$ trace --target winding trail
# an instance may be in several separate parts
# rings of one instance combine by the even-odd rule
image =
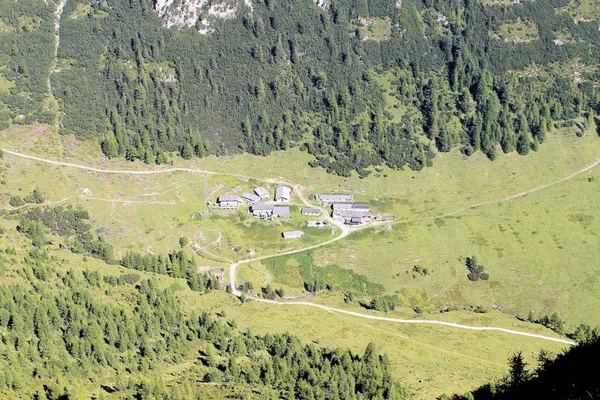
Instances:
[[[482,202],[470,205],[443,215],[444,216],[453,216],[468,210],[488,205],[497,204],[511,201],[548,188],[565,182],[570,180],[585,172],[589,171],[600,164],[600,158],[597,158],[594,162],[558,180],[510,195],[498,200],[494,200]]]
[[[101,173],[110,174],[133,175],[151,175],[178,172],[184,172],[198,174],[215,175],[230,176],[242,178],[253,179],[265,182],[275,183],[282,182],[280,183],[290,184],[286,182],[274,180],[263,179],[240,174],[228,173],[224,173],[199,169],[178,167],[152,170],[114,170],[98,168],[67,162],[56,161],[22,153],[2,148],[4,152],[18,157],[37,161],[52,165],[61,166]]]
[[[497,331],[515,335],[523,336],[551,341],[563,344],[572,345],[576,345],[576,343],[568,339],[556,338],[543,335],[525,332],[493,326],[472,326],[436,320],[404,319],[385,317],[362,313],[332,307],[315,303],[295,301],[284,301],[286,302],[251,297],[253,300],[274,305],[295,305],[315,307],[326,311],[344,314],[356,317],[373,320],[405,324],[421,324],[438,325],[462,329],[477,331]]]
[[[412,319],[403,319],[379,316],[337,308],[315,303],[296,301],[276,301],[250,296],[255,301],[280,306],[289,306],[293,305],[313,307],[328,311],[352,316],[365,319],[404,324],[423,324],[436,325],[475,331],[493,331],[545,340],[568,345],[575,345],[575,341],[493,326],[472,326],[436,320]],[[200,174],[231,176],[271,183],[279,183],[293,186],[298,196],[304,204],[311,207],[316,207],[306,199],[302,193],[300,185],[281,180],[265,179],[239,174],[218,172],[206,170],[180,167],[146,171],[102,169],[73,163],[51,160],[6,149],[1,149],[6,153],[18,157],[54,165],[75,168],[94,172],[110,174],[143,175],[161,174],[176,172],[184,172]],[[319,206],[324,217],[334,225],[341,229],[341,234],[332,239],[312,246],[270,255],[266,255],[238,261],[230,265],[229,276],[233,294],[239,297],[243,294],[237,287],[236,280],[236,271],[239,266],[253,262],[302,252],[325,246],[345,238],[353,231],[361,230],[361,228],[352,229],[337,220],[333,220],[323,208]],[[498,199],[473,204],[445,214],[421,219],[437,218],[445,216],[454,216],[466,211],[488,205],[508,202],[571,180],[579,175],[592,169],[600,164],[600,157],[590,164],[558,180],[544,184]],[[405,223],[411,221],[399,220],[394,223]]]

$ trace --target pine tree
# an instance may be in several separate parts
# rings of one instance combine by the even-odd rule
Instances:
[[[521,352],[512,355],[509,360],[509,381],[512,387],[515,387],[525,382],[529,379],[531,375],[527,370],[527,365],[525,362]]]

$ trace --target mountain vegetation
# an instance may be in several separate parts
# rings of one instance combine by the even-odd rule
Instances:
[[[114,396],[125,399],[181,399],[200,398],[208,388],[216,388],[219,398],[232,395],[236,398],[295,398],[396,399],[407,398],[407,391],[391,377],[390,360],[384,355],[379,355],[371,343],[361,355],[342,349],[330,349],[303,343],[296,337],[285,334],[259,335],[237,329],[235,322],[220,314],[203,312],[184,314],[172,288],[161,288],[155,275],[139,272],[90,269],[84,262],[72,263],[51,250],[54,245],[48,240],[36,243],[31,230],[3,228],[1,236],[10,236],[15,247],[0,247],[0,398],[64,399]],[[130,253],[126,264],[147,262]]]
[[[515,5],[472,1],[404,0],[399,8],[394,0],[339,0],[322,9],[309,0],[289,2],[270,0],[239,3],[234,18],[213,22],[211,34],[202,35],[197,28],[166,28],[150,1],[122,2],[111,0],[89,3],[82,0],[68,1],[62,13],[57,66],[52,72],[52,3],[31,0],[15,3],[2,3],[2,22],[4,32],[0,40],[4,78],[14,85],[0,92],[0,125],[58,121],[62,133],[97,140],[106,156],[139,159],[150,164],[167,162],[174,151],[185,158],[242,151],[260,155],[298,145],[316,157],[310,164],[347,177],[353,169],[365,177],[373,164],[418,170],[430,164],[436,151],[446,152],[459,147],[467,156],[479,150],[492,160],[501,152],[525,155],[543,143],[547,133],[557,126],[572,125],[582,129],[590,125],[599,109],[600,98],[597,90],[600,34],[595,20],[575,20],[568,11],[571,1],[525,1]],[[365,40],[362,22],[366,17],[390,21],[392,33],[379,40]],[[60,117],[53,115],[48,104],[48,80],[60,107]],[[383,73],[391,75],[391,93],[383,90],[380,80]],[[538,33],[519,39],[519,23]],[[504,39],[493,32],[513,35]]]
[[[209,387],[217,397],[249,398],[352,399],[409,399],[410,393],[392,378],[390,361],[386,355],[379,355],[371,343],[361,355],[342,349],[329,349],[306,343],[289,334],[256,334],[238,329],[237,324],[223,313],[196,311],[184,313],[175,294],[177,285],[163,286],[158,278],[161,274],[180,279],[199,295],[222,287],[214,277],[196,273],[192,259],[181,249],[163,257],[127,252],[120,261],[110,257],[110,250],[96,252],[85,249],[96,240],[90,237],[86,212],[68,206],[15,211],[4,215],[0,223],[0,339],[0,395],[4,398],[31,398],[42,399],[116,396],[131,399],[178,399],[201,398]],[[531,371],[520,353],[510,358],[508,377],[463,396],[455,395],[453,399],[533,398],[541,393],[545,399],[584,398],[597,395],[599,389],[594,370],[588,367],[600,347],[598,330],[582,324],[569,336],[581,343],[569,352],[555,358],[545,352],[540,355],[540,367]],[[382,311],[393,310],[396,300],[389,295],[373,298],[369,308]],[[102,268],[87,266],[87,255],[123,265],[118,270],[104,263]],[[58,248],[85,254],[79,261],[63,258]],[[274,297],[284,295],[274,290]]]

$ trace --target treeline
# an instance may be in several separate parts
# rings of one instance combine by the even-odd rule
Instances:
[[[598,378],[597,371],[593,366],[600,355],[600,341],[597,337],[591,340],[574,347],[554,358],[549,353],[541,352],[538,359],[539,365],[531,371],[520,352],[514,355],[509,359],[509,375],[499,382],[487,384],[467,395],[441,396],[440,400],[448,399],[457,400],[529,399],[535,398],[552,400],[575,399],[594,399],[600,397],[600,382]]]
[[[249,332],[239,332],[234,321],[225,319],[225,314],[192,313],[185,317],[181,312],[179,302],[171,291],[160,289],[155,281],[142,279],[136,274],[106,275],[96,270],[59,270],[54,266],[60,261],[32,247],[21,249],[30,256],[22,260],[13,257],[12,264],[7,265],[8,259],[0,257],[3,267],[9,267],[10,273],[0,286],[0,371],[0,397],[61,398],[80,398],[111,393],[126,398],[146,398],[185,399],[197,397],[204,388],[198,382],[213,382],[224,386],[214,386],[215,391],[246,387],[274,398],[398,399],[410,396],[391,376],[391,367],[387,356],[377,354],[371,343],[362,356],[342,349],[331,350],[301,343],[297,338],[284,334],[255,335]],[[165,370],[176,371],[166,386],[163,381]]]
[[[119,264],[127,268],[167,275],[176,278],[184,278],[191,289],[202,293],[220,288],[220,283],[216,277],[208,273],[199,273],[195,260],[182,250],[173,251],[166,255],[143,254],[127,251],[120,260],[115,259],[113,247],[101,236],[94,236],[91,232],[90,216],[87,210],[73,208],[72,206],[57,206],[53,207],[40,207],[17,214],[20,221],[16,229],[30,239],[36,248],[42,249],[51,242],[48,233],[64,238],[63,246],[74,253],[88,255],[102,260],[110,264]]]
[[[186,280],[191,290],[204,293],[213,290],[219,289],[221,285],[218,279],[214,276],[208,273],[199,273],[198,268],[193,259],[189,257],[185,251],[181,250],[179,251],[173,251],[166,256],[149,254],[141,254],[131,251],[127,251],[123,256],[120,264],[125,267],[148,272],[152,272],[170,276],[176,278],[182,278]]]
[[[571,78],[551,73],[550,78],[524,77],[512,72],[536,63],[566,62],[578,57],[586,64],[599,61],[592,55],[597,34],[555,11],[559,4],[543,1],[521,7],[488,7],[479,2],[406,1],[398,8],[390,1],[339,1],[325,12],[306,2],[256,3],[251,16],[241,10],[237,19],[221,23],[214,33],[201,39],[192,29],[175,33],[161,28],[148,3],[114,4],[108,15],[96,20],[93,10],[86,20],[65,20],[66,40],[62,48],[65,57],[78,59],[83,70],[71,70],[57,76],[57,86],[63,86],[67,94],[57,91],[68,111],[64,121],[66,130],[95,133],[109,127],[101,141],[105,154],[162,163],[167,161],[164,151],[176,151],[185,158],[234,151],[246,151],[261,155],[299,143],[316,158],[310,165],[323,167],[330,172],[348,176],[354,169],[362,176],[368,175],[370,166],[384,163],[393,168],[409,167],[418,170],[432,163],[434,147],[443,152],[459,147],[467,155],[480,150],[493,160],[500,149],[505,152],[517,151],[523,155],[538,148],[552,128],[572,120],[589,127],[598,108],[598,94],[591,76],[576,85]],[[519,18],[535,21],[543,32],[566,30],[583,40],[557,47],[548,33],[532,44],[512,45],[491,38],[488,32]],[[391,39],[380,43],[361,40],[349,30],[352,20],[369,15],[390,18],[393,27]],[[378,64],[398,75],[392,86],[400,107],[407,110],[399,122],[385,108],[380,86],[372,69]],[[87,68],[86,80],[99,79],[97,93],[87,94],[78,74]],[[81,118],[74,108],[98,98],[88,118]],[[103,53],[103,73],[93,76],[98,66],[98,51],[107,48]],[[131,24],[123,28],[120,16],[126,14]],[[447,17],[444,25],[436,15]],[[108,33],[99,36],[94,29]]]
[[[109,263],[114,263],[113,247],[100,236],[94,236],[91,232],[91,226],[88,221],[90,217],[86,210],[75,209],[71,206],[64,207],[60,206],[54,207],[40,207],[15,214],[19,220],[17,230],[31,239],[34,246],[40,248],[50,243],[50,239],[45,235],[48,233],[65,238],[64,246],[74,253],[89,255],[103,260]]]

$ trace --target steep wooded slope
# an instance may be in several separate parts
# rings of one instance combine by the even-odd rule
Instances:
[[[394,168],[410,167],[417,170],[431,163],[435,148],[443,152],[459,147],[467,154],[480,150],[493,160],[499,151],[526,154],[543,143],[546,133],[561,124],[589,125],[598,109],[597,71],[600,37],[593,15],[583,21],[572,14],[578,9],[568,0],[553,1],[543,0],[504,5],[467,1],[451,2],[441,1],[343,0],[316,4],[312,1],[196,2],[181,4],[174,2],[89,2],[68,0],[61,17],[58,67],[51,77],[51,88],[60,105],[60,131],[98,140],[107,155],[163,163],[173,151],[187,157],[244,151],[262,155],[298,144],[317,157],[312,164],[346,176],[354,169],[364,176],[370,166],[385,163]],[[13,3],[4,4],[7,12],[42,18],[41,26],[25,30],[20,22],[3,21],[8,28],[1,41],[7,55],[5,76],[16,86],[2,92],[4,124],[52,120],[41,84],[52,58],[39,43],[51,39],[48,18],[53,7],[27,0],[36,6],[26,11]],[[25,91],[34,102],[22,101]]]

